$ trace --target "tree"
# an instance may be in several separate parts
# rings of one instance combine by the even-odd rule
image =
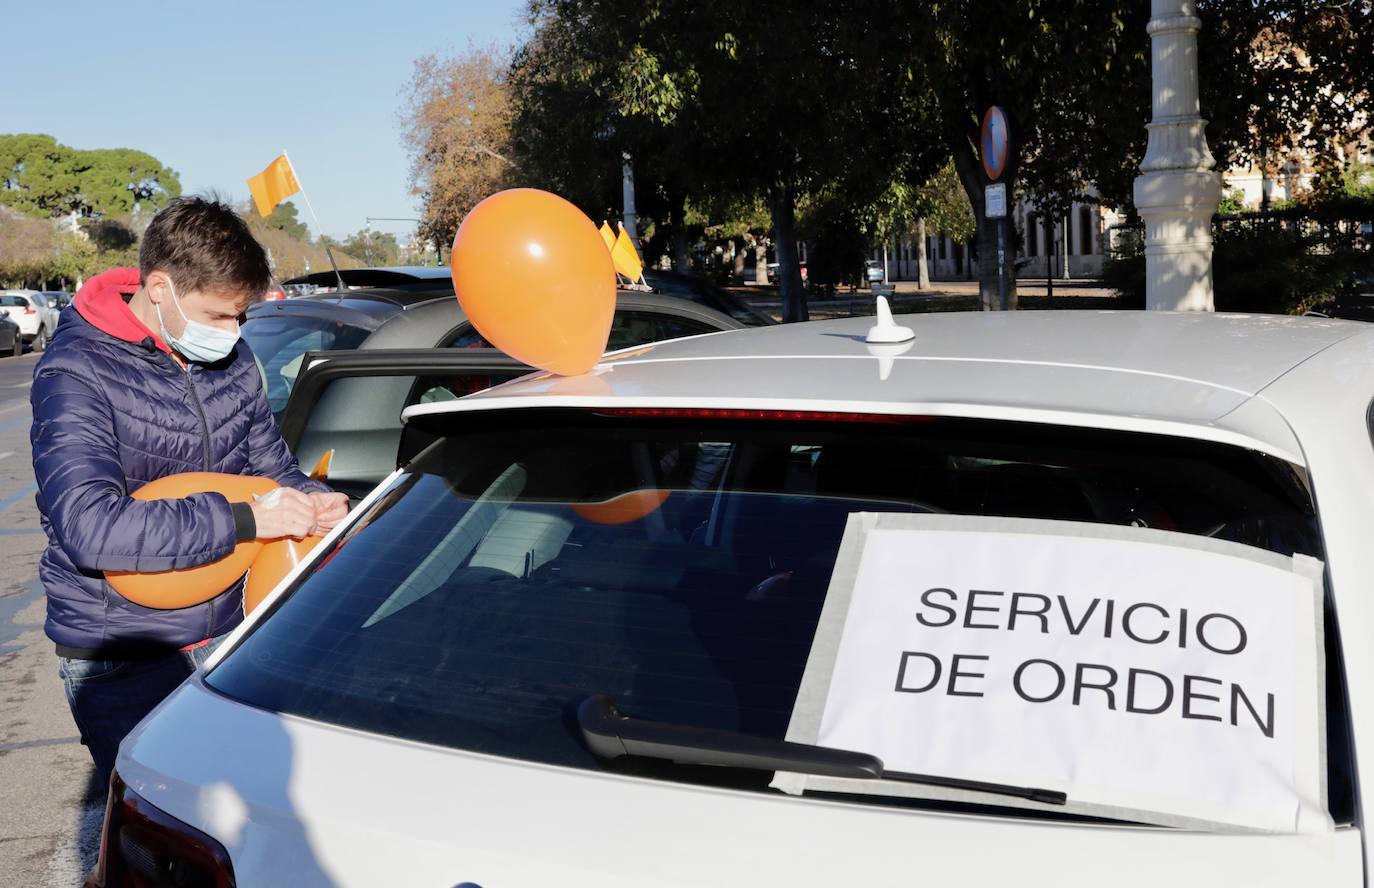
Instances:
[[[853,196],[863,204],[875,199],[889,179],[883,173],[894,165],[897,132],[916,104],[905,101],[883,106],[872,101],[876,95],[899,95],[896,67],[878,63],[886,54],[885,41],[873,39],[899,11],[896,4],[875,2],[827,2],[740,4],[723,0],[648,0],[630,14],[614,0],[541,0],[535,23],[564,23],[563,31],[579,47],[590,92],[605,100],[626,123],[653,124],[650,134],[671,134],[655,174],[663,184],[671,217],[687,218],[678,208],[713,192],[741,199],[763,199],[768,207],[786,320],[804,320],[807,313],[800,275],[797,237],[798,207],[842,181],[862,190]]]
[[[386,266],[400,264],[401,249],[395,235],[385,232],[376,232],[366,229],[350,236],[339,243],[339,247],[350,256],[361,261],[366,266]]]
[[[298,240],[309,242],[311,239],[308,227],[298,216],[298,208],[292,202],[284,202],[277,205],[269,216],[262,221],[262,225],[267,228],[283,232],[287,235]]]
[[[625,79],[642,76],[638,63],[643,53],[619,41],[636,38],[636,29],[625,26],[623,14],[607,19],[593,3],[540,1],[532,10],[533,36],[514,56],[510,77],[514,110],[512,146],[522,183],[564,195],[595,219],[611,219],[621,214],[624,164],[631,163],[642,253],[650,258],[670,251],[679,271],[688,271],[690,241],[714,220],[704,218],[698,206],[712,199],[700,170],[698,144],[686,118],[659,113],[662,107],[642,104],[644,94],[656,99],[640,84],[631,91]],[[663,86],[669,96],[677,87]]]
[[[430,54],[417,60],[401,114],[404,138],[412,156],[410,180],[413,193],[423,198],[424,208],[421,236],[450,244],[463,217],[481,200],[513,183],[516,171],[510,148],[512,112],[507,78],[509,63],[506,53],[493,47],[472,47],[453,58]]]
[[[131,149],[76,150],[60,144],[51,136],[36,134],[0,135],[0,202],[30,215],[56,217],[77,214],[86,218],[127,214],[136,210],[150,216],[181,192],[179,176],[150,155]]]

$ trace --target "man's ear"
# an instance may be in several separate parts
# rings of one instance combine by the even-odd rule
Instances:
[[[158,304],[170,303],[172,288],[170,276],[161,271],[155,270],[147,275],[144,282],[144,288],[151,302]]]

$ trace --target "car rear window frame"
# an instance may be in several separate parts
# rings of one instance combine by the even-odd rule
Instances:
[[[1327,578],[1322,593],[1327,622],[1326,647],[1328,734],[1327,762],[1333,778],[1329,793],[1330,811],[1338,826],[1348,825],[1356,821],[1353,781],[1353,751],[1350,746],[1350,713],[1340,634]],[[1019,435],[1031,428],[1058,434],[1130,438],[1157,443],[1171,441],[1181,448],[1199,448],[1240,453],[1242,448],[1190,438],[986,420],[970,420],[974,424],[991,424],[1006,427],[1010,435],[1014,427]],[[1290,485],[1290,491],[1303,496],[1312,505],[1316,551],[1306,554],[1325,560],[1321,537],[1320,516],[1316,513],[1306,470],[1273,457],[1251,451],[1250,457],[1274,468],[1274,483]],[[847,800],[888,806],[1036,818],[1022,809],[1000,808],[994,804],[966,804],[917,799],[889,799],[865,796]],[[673,782],[702,783],[701,774],[713,769],[666,767],[649,763],[639,763],[629,767],[629,772]],[[486,419],[502,415],[530,422],[532,428],[552,425],[549,414],[592,413],[596,411],[537,408],[488,412]],[[302,574],[288,591],[276,600],[267,614],[248,632],[249,639],[308,580],[309,572]],[[213,691],[251,706],[270,708],[215,685],[212,671],[209,684]],[[432,416],[418,420],[431,426],[430,433],[454,417]],[[759,420],[736,420],[739,426],[773,427],[777,424]],[[1090,818],[1049,814],[1050,819],[1072,822],[1094,820]],[[725,784],[730,789],[760,789],[746,780],[743,785]],[[404,483],[408,476],[403,474],[391,482],[390,490]],[[476,415],[467,412],[456,419],[470,424]],[[355,729],[377,733],[365,727]]]

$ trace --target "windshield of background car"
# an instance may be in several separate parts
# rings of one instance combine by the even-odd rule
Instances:
[[[531,761],[765,790],[770,774],[660,762],[598,759],[582,743],[573,714],[585,698],[602,692],[635,717],[784,738],[847,519],[854,512],[949,512],[1168,528],[1281,552],[1322,556],[1312,503],[1299,473],[1286,463],[1246,450],[1193,440],[988,421],[879,417],[867,422],[701,418],[651,419],[635,413],[526,409],[452,417],[453,432],[430,446],[344,535],[336,547],[206,679],[213,688],[254,705],[376,733]],[[1332,725],[1344,724],[1339,676],[1327,675]],[[1332,810],[1345,787],[1349,776],[1331,779]],[[1337,751],[1328,756],[1336,768],[1349,758]]]
[[[301,367],[304,355],[309,352],[356,349],[372,332],[365,328],[314,317],[270,315],[249,319],[241,328],[243,338],[247,341],[259,363],[263,374],[268,400],[274,416],[280,420]]]

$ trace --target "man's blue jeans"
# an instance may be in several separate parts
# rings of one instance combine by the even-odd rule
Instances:
[[[59,674],[63,681],[66,697],[83,743],[91,754],[102,786],[107,786],[121,742],[142,719],[201,665],[217,645],[218,638],[207,645],[154,658],[135,660],[84,660],[59,657]]]

